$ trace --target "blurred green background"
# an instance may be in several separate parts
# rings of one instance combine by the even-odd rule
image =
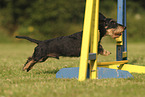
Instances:
[[[14,36],[19,35],[23,35],[32,37],[38,39],[43,40],[52,38],[60,36],[68,35],[82,30],[85,6],[85,0],[0,0],[0,42],[11,42],[16,41],[14,37]],[[144,25],[145,21],[144,16],[145,18],[145,11],[144,13],[145,8],[145,4],[143,0],[127,0],[127,23],[128,41],[135,42],[141,42],[145,41],[144,37],[145,35],[145,29]],[[100,0],[100,12],[104,14],[106,17],[110,17],[116,19],[117,17],[117,0]]]

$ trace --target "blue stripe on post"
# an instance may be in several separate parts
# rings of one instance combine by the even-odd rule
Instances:
[[[127,30],[125,30],[123,36],[123,52],[126,52],[127,55]],[[126,25],[127,27],[126,22],[126,0],[124,0],[123,5],[124,9],[123,7],[123,12],[124,16],[123,14],[124,21],[123,23],[125,27]],[[127,60],[127,56],[123,59],[126,60]]]
[[[117,7],[117,23],[124,25],[123,24],[123,0],[118,0]],[[116,55],[116,59],[117,61],[121,61],[122,60],[122,56],[123,46],[121,45],[117,45],[117,46],[116,50],[117,48]]]
[[[117,21],[118,23],[123,25],[123,0],[118,0],[117,13]]]

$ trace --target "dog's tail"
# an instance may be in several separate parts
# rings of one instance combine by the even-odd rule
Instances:
[[[29,40],[29,41],[33,42],[37,44],[39,44],[41,41],[35,39],[29,38],[31,37],[21,36],[16,36],[16,38]]]

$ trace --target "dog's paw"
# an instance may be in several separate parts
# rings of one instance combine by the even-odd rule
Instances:
[[[112,53],[106,50],[104,50],[102,54],[102,55],[107,56],[111,54]]]

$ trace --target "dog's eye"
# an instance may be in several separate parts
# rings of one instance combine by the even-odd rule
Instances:
[[[114,24],[116,22],[112,21],[111,20],[111,24]]]
[[[112,25],[116,25],[116,23],[115,22],[111,22]]]

